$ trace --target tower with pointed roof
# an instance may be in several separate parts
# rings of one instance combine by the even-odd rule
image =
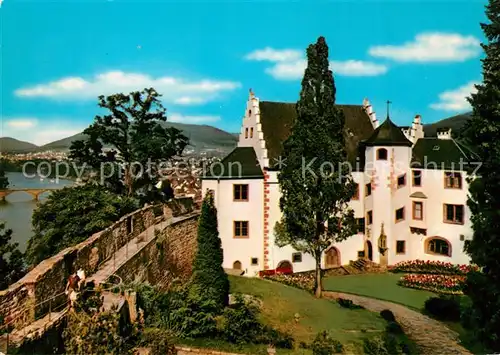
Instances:
[[[404,217],[408,210],[408,195],[409,188],[407,183],[410,172],[410,164],[412,153],[412,142],[406,137],[401,128],[394,124],[388,114],[386,119],[363,144],[365,148],[365,214],[366,228],[371,230],[371,245],[376,246],[380,244],[380,236],[383,232],[380,227],[385,225],[385,238],[387,238],[389,251],[396,244],[392,242],[398,234],[405,233],[404,229],[407,222]],[[387,264],[387,253],[381,253],[380,248],[373,248],[373,261],[383,264]],[[394,211],[399,211],[396,216]]]

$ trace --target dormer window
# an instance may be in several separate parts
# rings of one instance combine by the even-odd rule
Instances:
[[[377,160],[387,160],[388,152],[387,154],[387,149],[383,148],[381,148],[377,150]]]
[[[248,139],[249,131],[249,129],[247,128],[245,128],[245,139]]]
[[[250,129],[250,138],[253,138],[254,129],[252,126]]]

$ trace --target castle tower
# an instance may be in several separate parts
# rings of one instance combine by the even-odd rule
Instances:
[[[410,209],[406,206],[409,188],[410,168],[412,145],[400,128],[393,123],[388,117],[364,143],[366,147],[365,154],[366,163],[365,168],[365,224],[370,236],[366,244],[371,245],[372,253],[372,261],[384,265],[391,264],[391,256],[395,251],[395,236],[400,234],[395,226],[401,222],[401,212],[404,220],[405,210]],[[384,244],[387,250],[380,247],[380,243]]]

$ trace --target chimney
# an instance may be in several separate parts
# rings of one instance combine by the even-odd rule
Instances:
[[[444,127],[442,128],[438,128],[437,131],[437,135],[438,139],[451,139],[452,137],[451,133],[452,129],[448,127]]]
[[[379,123],[377,119],[376,114],[373,110],[373,108],[368,99],[366,97],[363,101],[363,108],[368,116],[370,117],[370,120],[374,129],[376,129],[379,125]]]
[[[417,114],[414,118],[411,130],[411,135],[412,139],[410,140],[415,144],[419,138],[424,138],[424,132],[421,117],[422,116]]]

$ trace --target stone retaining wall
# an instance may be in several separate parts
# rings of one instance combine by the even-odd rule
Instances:
[[[188,216],[171,224],[162,232],[151,240],[134,255],[129,258],[126,263],[118,268],[115,272],[122,280],[124,283],[133,282],[146,282],[156,285],[167,286],[173,279],[178,278],[182,280],[188,279],[191,274],[191,270],[192,264],[196,250],[198,213],[197,215]]]
[[[83,268],[88,276],[94,273],[102,263],[112,257],[114,251],[121,247],[137,235],[167,216],[176,216],[191,212],[193,208],[192,198],[182,198],[173,200],[167,203],[167,207],[162,211],[161,206],[147,206],[124,216],[119,220],[104,230],[96,233],[80,244],[63,250],[54,256],[43,261],[20,280],[12,285],[7,289],[0,292],[0,314],[6,323],[15,318],[19,320],[15,327],[19,327],[30,322],[40,315],[46,313],[49,309],[53,310],[65,302],[66,298],[64,292],[68,276],[80,268]],[[34,311],[27,312],[25,308],[33,308],[26,306],[36,304]],[[23,317],[18,317],[23,313]]]

